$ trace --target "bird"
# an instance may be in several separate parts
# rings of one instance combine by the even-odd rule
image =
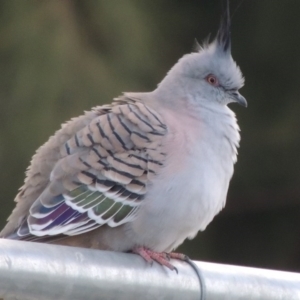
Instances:
[[[187,239],[193,239],[199,231],[203,231],[212,220],[224,207],[230,182],[234,171],[240,139],[240,131],[235,114],[227,105],[234,102],[246,107],[248,102],[238,91],[244,84],[244,78],[239,67],[232,57],[229,6],[227,2],[216,37],[212,42],[205,42],[194,51],[181,57],[152,92],[127,92],[116,98],[109,104],[98,106],[67,122],[36,151],[26,172],[26,178],[15,199],[16,205],[0,235],[1,238],[134,253],[139,254],[148,262],[155,261],[172,270],[176,269],[170,262],[169,257],[181,258],[180,254],[173,251]]]

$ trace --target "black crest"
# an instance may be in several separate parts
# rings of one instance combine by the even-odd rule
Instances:
[[[217,35],[216,39],[219,45],[224,52],[230,52],[231,50],[231,39],[230,24],[231,22],[230,17],[229,4],[229,0],[226,0],[225,3],[223,1],[223,8],[220,26]]]

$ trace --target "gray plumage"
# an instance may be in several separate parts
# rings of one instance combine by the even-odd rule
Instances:
[[[239,130],[234,113],[226,105],[234,101],[246,106],[246,101],[238,92],[244,82],[240,70],[231,57],[229,13],[224,18],[216,39],[209,45],[204,45],[199,51],[183,56],[152,93],[126,93],[109,105],[98,106],[83,115],[68,122],[37,151],[32,160],[24,184],[16,198],[17,205],[1,233],[1,237],[54,243],[119,251],[128,251],[140,246],[157,252],[170,251],[177,247],[187,238],[193,238],[199,230],[204,230],[213,218],[224,206],[240,139]]]

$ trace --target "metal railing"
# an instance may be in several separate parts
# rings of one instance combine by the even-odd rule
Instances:
[[[7,300],[36,300],[65,299],[76,300],[102,299],[109,300],[117,299],[144,300],[199,300],[201,292],[198,277],[190,265],[184,262],[176,261],[171,262],[178,268],[178,274],[156,264],[149,265],[138,255],[112,252],[59,246],[35,243],[6,240],[0,240],[0,298]],[[218,264],[199,262],[195,262],[201,272],[205,286],[205,300],[280,300],[300,300],[300,274],[294,273]]]

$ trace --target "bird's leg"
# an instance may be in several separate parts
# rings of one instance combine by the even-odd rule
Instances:
[[[143,247],[139,246],[141,247],[136,247],[131,251],[141,256],[143,258],[149,263],[152,264],[154,260],[155,261],[160,264],[164,266],[165,266],[171,270],[178,270],[167,260],[169,260],[167,255],[163,252],[156,252],[149,249],[145,247]]]
[[[138,254],[146,260],[147,262],[152,264],[154,260],[155,261],[161,265],[162,265],[170,269],[171,270],[175,270],[178,274],[177,268],[172,265],[169,261],[171,258],[185,261],[187,260],[187,256],[183,254],[179,253],[171,252],[172,253],[160,252],[156,252],[149,249],[145,247],[136,247],[131,251],[134,253]]]

